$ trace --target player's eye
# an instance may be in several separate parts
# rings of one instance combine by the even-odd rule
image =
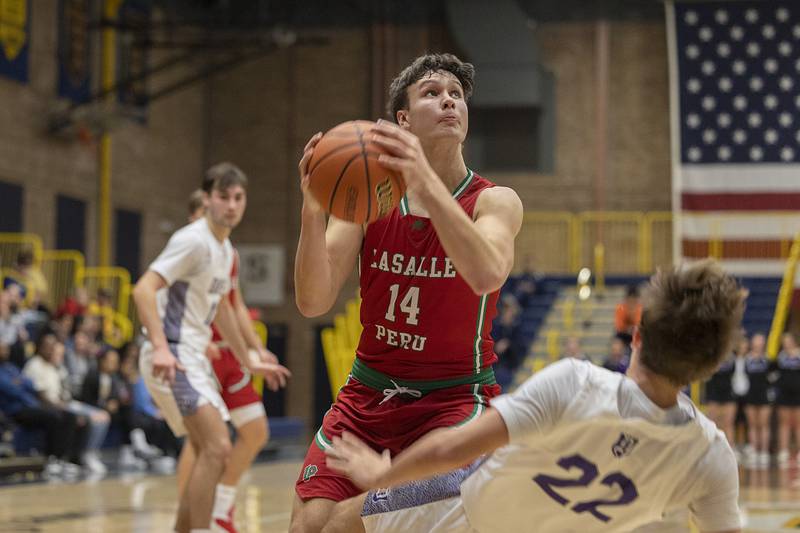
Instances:
[[[454,90],[450,93],[453,98],[458,98],[460,99],[462,95],[461,96],[461,92],[457,90]]]
[[[438,95],[438,91],[437,91],[434,89],[429,89],[425,91],[424,95],[427,96],[431,95],[434,96]]]

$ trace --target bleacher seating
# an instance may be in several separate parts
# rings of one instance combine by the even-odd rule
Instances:
[[[541,367],[541,360],[547,361],[549,357],[545,335],[548,329],[557,329],[559,344],[569,333],[577,333],[581,337],[583,349],[590,358],[599,361],[604,355],[613,332],[614,308],[621,299],[627,286],[645,283],[648,278],[644,276],[606,276],[606,290],[598,295],[597,291],[583,308],[577,305],[574,311],[574,322],[570,330],[564,323],[564,306],[570,301],[575,301],[575,276],[548,276],[536,279],[536,290],[520,311],[518,327],[518,339],[530,347],[527,358],[520,366],[520,372],[514,382],[518,383],[536,367]],[[739,282],[749,291],[746,309],[742,324],[748,335],[758,332],[769,333],[781,284],[781,278],[765,277],[742,277]],[[502,292],[513,294],[521,278],[511,276]]]

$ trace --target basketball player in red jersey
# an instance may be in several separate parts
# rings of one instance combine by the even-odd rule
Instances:
[[[304,200],[295,270],[296,303],[306,317],[327,313],[360,255],[361,321],[364,328],[350,377],[327,414],[310,447],[298,479],[291,528],[291,532],[316,532],[328,523],[335,505],[361,493],[348,479],[326,468],[324,451],[333,437],[347,429],[378,450],[394,455],[431,430],[465,424],[480,414],[499,391],[491,365],[496,359],[490,334],[498,293],[513,266],[514,240],[522,222],[522,205],[514,190],[497,186],[468,169],[461,154],[468,127],[467,103],[473,88],[474,67],[447,53],[419,57],[392,82],[390,89],[390,112],[397,124],[381,121],[372,132],[373,140],[388,151],[379,162],[402,175],[407,187],[406,197],[388,216],[365,227],[330,218],[326,228],[324,211],[309,193],[307,165],[321,134],[311,137],[299,165]]]
[[[221,396],[230,413],[231,421],[236,429],[237,437],[225,469],[216,489],[212,518],[216,528],[230,532],[236,532],[233,517],[236,489],[241,476],[248,470],[254,459],[266,444],[269,435],[266,415],[262,399],[253,387],[250,373],[243,369],[231,351],[224,343],[218,331],[212,323],[212,342],[208,348],[208,354],[221,389]],[[231,274],[231,290],[227,296],[235,312],[240,331],[251,352],[251,356],[269,362],[278,363],[277,357],[263,346],[253,328],[250,316],[240,292],[238,281],[239,257],[234,249],[234,258]],[[182,449],[177,471],[178,491],[182,495],[195,460],[195,452],[188,438]],[[208,193],[204,189],[214,183],[204,180],[203,188],[193,192],[189,201],[189,222],[204,216],[205,211],[204,199]],[[274,382],[270,388],[276,388]]]

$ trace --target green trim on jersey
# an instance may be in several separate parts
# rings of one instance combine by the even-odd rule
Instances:
[[[475,384],[473,388],[473,395],[475,400],[472,412],[463,420],[452,427],[459,427],[464,425],[468,423],[478,417],[485,410],[484,400],[480,393],[480,385]]]
[[[476,333],[474,343],[475,371],[476,374],[480,374],[482,370],[482,360],[481,345],[482,335],[481,335],[484,325],[487,308],[488,294],[483,294],[480,299],[478,314],[476,324]]]
[[[474,177],[474,172],[468,168],[467,170],[467,174],[463,180],[458,184],[452,194],[455,199],[458,199],[463,192],[467,190]],[[407,216],[410,212],[407,195],[404,195],[401,199],[399,206],[401,216]]]
[[[331,440],[326,437],[323,432],[322,427],[321,427],[315,435],[314,440],[315,444],[322,450],[330,449],[332,446]]]
[[[438,390],[463,385],[490,385],[496,383],[494,371],[490,368],[483,372],[444,380],[411,381],[394,378],[370,368],[357,357],[353,364],[351,376],[368,387],[381,391],[385,389],[394,389],[398,386],[418,391],[423,395]]]

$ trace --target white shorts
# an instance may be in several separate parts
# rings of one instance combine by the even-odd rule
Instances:
[[[140,372],[152,397],[175,436],[180,437],[187,434],[182,418],[194,414],[201,405],[210,404],[218,410],[224,421],[228,421],[230,416],[219,392],[219,386],[213,372],[211,364],[207,357],[182,344],[170,344],[170,349],[186,370],[176,372],[175,382],[171,386],[162,379],[156,379],[152,373],[152,345],[147,341],[141,348],[139,363]]]
[[[236,408],[230,409],[230,416],[233,426],[238,429],[254,420],[267,417],[263,403],[252,403]]]
[[[468,521],[460,494],[460,484],[479,466],[481,462],[477,461],[470,466],[428,479],[414,482],[394,488],[368,492],[362,512],[362,521],[367,533],[404,533],[412,531],[443,533],[478,533]]]

